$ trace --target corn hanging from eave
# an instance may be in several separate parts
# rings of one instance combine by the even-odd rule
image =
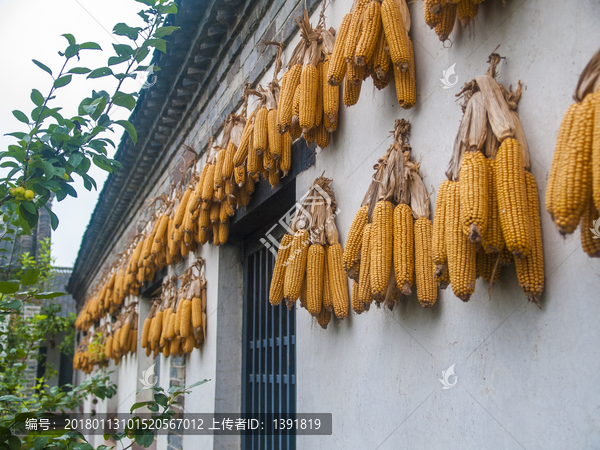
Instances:
[[[322,124],[323,120],[324,108],[324,94],[323,90],[324,80],[324,74],[323,70],[324,62],[319,60],[317,67],[317,76],[318,80],[317,85],[317,99],[316,103],[315,124],[314,126],[318,126]]]
[[[266,148],[268,143],[268,124],[267,120],[268,115],[268,111],[266,107],[262,107],[256,115],[254,126],[253,138],[253,142],[254,148],[258,156],[262,155]]]
[[[410,65],[406,71],[402,71],[395,63],[393,66],[395,82],[396,92],[398,102],[403,109],[411,109],[416,103],[416,80],[415,63],[412,43],[410,38],[408,42],[410,55],[409,56]]]
[[[319,79],[319,73],[318,68],[310,64],[306,64],[302,69],[300,85],[299,108],[299,123],[304,134],[315,125],[317,110],[317,103]]]
[[[594,120],[594,103],[592,95],[588,95],[580,105],[576,108],[566,148],[561,152],[561,156],[554,179],[549,180],[555,184],[550,201],[553,203],[549,210],[555,223],[562,234],[570,234],[577,228],[584,211],[587,207],[587,202],[592,193],[592,152]]]
[[[268,114],[268,149],[270,157],[277,160],[281,157],[282,149],[282,133],[277,128],[277,110],[270,110]],[[263,160],[264,162],[264,155]]]
[[[525,173],[528,213],[529,217],[531,250],[527,256],[520,258],[515,258],[515,263],[518,280],[521,287],[529,300],[539,305],[538,297],[543,293],[544,287],[544,266],[541,224],[539,201],[536,181],[534,175],[528,171]]]
[[[322,74],[321,81],[323,93],[323,111],[325,124],[330,123],[336,119],[339,107],[339,85],[333,86],[327,82],[327,74],[330,63],[331,57],[330,58],[326,58],[322,65]]]
[[[316,244],[312,244],[309,249],[307,263],[307,281],[306,308],[311,315],[315,316],[320,313],[323,301],[324,266],[325,251],[322,245]]]
[[[370,0],[356,0],[348,30],[345,40],[344,55],[346,62],[354,61],[353,60],[360,30],[360,26],[363,13]]]
[[[371,238],[370,279],[371,293],[374,298],[379,301],[385,294],[389,280],[389,276],[392,265],[393,243],[393,206],[391,202],[387,201],[378,201],[375,206],[372,217]]]
[[[359,291],[358,293],[359,299],[362,303],[370,304],[372,300],[370,282],[370,268],[371,246],[371,231],[372,225],[368,222],[364,227],[361,239],[362,241],[360,253]]]
[[[360,32],[355,50],[354,59],[355,64],[359,66],[364,66],[369,62],[373,55],[381,30],[381,6],[379,2],[375,0],[368,3],[364,10],[360,28]]]
[[[393,215],[393,257],[395,276],[398,289],[405,295],[411,295],[411,288],[414,281],[413,276],[415,271],[414,258],[414,249],[413,218],[412,211],[409,205],[405,204],[400,204],[395,207]]]
[[[417,297],[421,305],[426,308],[432,308],[437,299],[437,285],[435,279],[435,265],[432,258],[432,242],[433,226],[430,220],[426,218],[419,218],[414,222],[415,265]]]
[[[486,159],[487,164],[488,184],[488,216],[486,229],[482,237],[482,244],[483,248],[486,253],[493,253],[500,252],[504,247],[504,240],[502,233],[499,216],[497,193],[495,188],[494,175],[494,169],[495,161],[491,159]]]
[[[463,156],[459,177],[460,199],[460,221],[465,235],[469,237],[472,242],[476,243],[480,243],[488,225],[488,168],[485,156],[478,150],[465,152]]]
[[[350,13],[345,15],[339,28],[335,42],[333,51],[331,55],[327,69],[327,81],[330,86],[339,86],[343,81],[346,71],[346,61],[344,55],[346,40],[352,19],[352,14]]]
[[[478,9],[478,5],[472,0],[460,0],[457,5],[457,16],[460,23],[463,28],[465,27],[476,17]]]
[[[226,150],[225,156],[222,168],[222,177],[225,181],[230,178],[233,172],[234,165],[233,162],[235,154],[237,150],[232,140],[230,139],[228,144]]]
[[[248,119],[243,130],[239,145],[234,157],[233,163],[234,167],[242,166],[247,158],[248,153],[249,149],[250,140],[252,137],[253,125],[252,121],[254,114],[253,112],[252,114]]]
[[[281,91],[278,107],[277,125],[280,133],[286,132],[291,124],[293,109],[293,101],[295,92],[298,85],[299,84],[302,71],[302,64],[295,64],[288,70],[289,74],[284,87]],[[271,134],[269,132],[269,145],[271,146],[270,137],[271,139]]]
[[[448,180],[444,180],[440,185],[437,194],[433,225],[432,252],[432,256],[434,263],[436,266],[436,277],[441,277],[443,273],[447,271],[447,262],[448,258],[447,254],[445,234],[445,218],[448,187],[451,182]]]
[[[449,36],[453,30],[456,21],[457,11],[457,4],[447,3],[442,9],[439,20],[435,28],[436,33],[442,42],[448,40]]]
[[[439,12],[435,13],[433,12],[438,4],[439,6],[439,0],[424,0],[424,15],[425,21],[428,26],[433,29],[439,22],[440,18],[441,6]]]
[[[316,127],[316,145],[322,149],[327,148],[329,145],[330,138],[330,134],[327,130],[324,123],[323,121],[319,126]]]
[[[341,320],[347,317],[349,309],[349,298],[347,280],[345,272],[343,268],[343,252],[341,244],[337,243],[327,247],[327,266],[329,273],[329,278],[333,308],[336,317]]]
[[[299,298],[306,270],[306,263],[308,254],[309,238],[307,230],[297,232],[293,238],[290,253],[287,259],[288,264],[285,270],[284,283],[284,296],[287,302],[291,304]]]
[[[378,80],[383,81],[388,79],[391,66],[392,62],[389,54],[386,50],[387,44],[385,33],[380,30],[378,39],[372,58],[372,66]]]
[[[352,288],[351,299],[352,309],[355,313],[360,314],[365,311],[365,305],[360,300],[359,291],[360,287],[358,281],[352,279]]]
[[[281,158],[279,162],[280,167],[279,168],[281,171],[283,176],[286,176],[291,169],[292,161],[292,137],[289,131],[282,135],[281,140],[282,149]]]
[[[350,77],[346,76],[344,80],[343,91],[343,101],[346,106],[352,106],[356,104],[360,96],[362,82],[354,83]],[[349,68],[349,73],[351,70]]]
[[[521,146],[517,140],[509,138],[503,141],[498,151],[494,166],[494,179],[497,196],[501,227],[506,246],[510,252],[514,253],[515,258],[520,258],[528,255],[531,248],[531,242],[529,233],[530,219],[528,212],[525,173],[523,163]]]
[[[476,246],[464,235],[460,222],[460,190],[457,182],[450,182],[448,186],[445,217],[446,239],[446,245],[448,257],[448,269],[450,281],[454,294],[459,298],[465,302],[469,300],[475,289],[476,277]]]
[[[350,278],[357,280],[359,276],[358,265],[359,259],[362,257],[360,253],[363,239],[364,229],[368,222],[368,205],[360,207],[354,218],[350,227],[347,238],[343,256],[344,262],[344,267]]]
[[[595,92],[587,95],[591,97],[594,104],[594,121],[593,128],[592,151],[591,163],[592,169],[592,194],[595,208],[600,210],[600,91]]]

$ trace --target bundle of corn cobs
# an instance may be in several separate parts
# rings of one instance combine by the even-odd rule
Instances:
[[[187,269],[181,277],[181,287],[177,290],[177,277],[173,276],[164,281],[161,299],[153,304],[149,316],[145,319],[142,330],[141,344],[149,357],[154,351],[154,357],[161,353],[166,357],[173,355],[177,356],[186,353],[191,353],[194,348],[199,348],[206,335],[206,328],[207,318],[206,314],[207,292],[206,280],[204,274],[204,260],[200,258]]]
[[[476,17],[479,5],[485,0],[424,0],[424,13],[425,21],[430,28],[434,29],[439,38],[442,42],[446,41],[453,30],[457,19],[464,28]]]
[[[392,71],[395,81],[397,99],[401,107],[407,109],[412,108],[416,102],[415,62],[412,42],[408,34],[411,26],[410,12],[405,0],[355,0],[352,11],[343,17],[327,69],[327,80],[330,86],[338,86],[344,81],[343,96],[344,105],[349,106],[356,104],[360,96],[362,81],[370,75],[377,90],[387,87]]]
[[[490,67],[487,73],[466,84],[458,95],[463,98],[463,118],[455,141],[453,154],[445,181],[440,186],[437,197],[434,221],[433,254],[436,267],[436,279],[443,289],[451,284],[455,295],[464,301],[468,301],[475,290],[476,278],[480,276],[491,284],[498,281],[501,266],[514,261],[520,285],[529,300],[537,303],[544,287],[544,266],[538,194],[535,178],[531,172],[528,148],[516,109],[521,95],[521,84],[515,93],[510,86],[508,90],[495,80],[497,66],[502,57],[495,53],[490,56]]]
[[[94,333],[88,332],[80,341],[73,358],[73,366],[74,370],[80,370],[87,374],[91,373],[96,365],[100,367],[105,367],[108,363],[104,352],[105,350],[105,339],[103,339],[103,327],[99,327]]]
[[[394,142],[374,167],[376,173],[359,210],[351,224],[343,257],[346,271],[353,280],[352,308],[359,314],[369,309],[373,300],[392,309],[402,295],[410,296],[416,280],[417,298],[423,307],[432,308],[437,299],[437,287],[434,280],[434,267],[431,250],[432,224],[429,218],[429,199],[419,171],[419,165],[410,159],[411,148],[408,142],[409,123],[405,119],[395,121]]]
[[[600,257],[600,89],[600,49],[588,64],[580,77],[575,95],[576,102],[571,105],[565,114],[559,132],[549,178],[546,200],[546,208],[562,234],[570,234],[581,224],[581,243],[584,251],[591,257]]]
[[[321,328],[326,328],[330,321],[332,311],[340,321],[348,316],[349,307],[348,286],[342,263],[343,252],[334,218],[337,208],[334,194],[330,186],[332,180],[322,176],[316,179],[293,218],[290,226],[295,235],[285,234],[281,241],[276,260],[270,287],[269,300],[272,305],[279,305],[284,298],[290,310],[299,298],[301,306],[307,309],[311,315],[316,317]]]
[[[302,136],[310,147],[314,141],[319,147],[324,148],[329,145],[330,134],[336,130],[338,121],[339,87],[330,85],[325,81],[335,40],[333,29],[326,29],[322,20],[314,30],[309,21],[306,10],[303,18],[296,20],[301,30],[301,39],[293,52],[282,79],[279,107],[276,117],[276,123],[280,133],[285,136],[289,131],[292,141]]]
[[[113,359],[117,365],[121,357],[129,353],[133,354],[137,351],[138,325],[138,315],[136,311],[137,303],[130,305],[119,314],[115,323],[106,325],[106,333],[104,342],[105,346],[104,354],[107,359]]]

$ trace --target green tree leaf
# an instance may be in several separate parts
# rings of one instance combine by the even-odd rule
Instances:
[[[55,173],[55,169],[54,167],[50,162],[46,161],[42,161],[44,174],[45,174],[46,179],[50,180],[54,175]]]
[[[173,26],[164,26],[155,31],[156,32],[152,35],[156,38],[163,38],[161,37],[167,36],[171,34],[179,29],[179,27]]]
[[[148,447],[153,444],[154,438],[154,434],[152,430],[139,428],[135,430],[135,442],[139,445],[143,447]]]
[[[122,126],[127,132],[135,145],[137,142],[137,133],[134,126],[129,121],[125,120],[119,120],[114,123],[116,123]]]
[[[52,72],[51,69],[42,63],[34,59],[33,58],[33,63],[52,76]]]
[[[108,67],[102,67],[104,68],[99,68],[92,71],[86,78],[90,79],[103,77],[113,74],[112,70]]]
[[[74,45],[76,42],[75,38],[72,34],[68,34],[62,34],[62,36],[66,38],[68,40],[69,44],[70,45]]]
[[[48,212],[50,216],[51,222],[51,226],[54,231],[56,230],[59,224],[59,220],[57,216],[48,206],[44,205],[45,208]]]
[[[18,110],[15,110],[11,112],[15,118],[21,122],[27,124],[29,123],[29,120],[27,116],[22,112]]]
[[[93,50],[102,50],[101,46],[98,44],[94,42],[87,42],[79,45],[80,49]]]
[[[76,67],[71,69],[66,73],[79,74],[86,74],[90,72],[91,72],[91,70],[87,68],[83,67]]]
[[[130,94],[126,94],[118,91],[113,96],[112,100],[115,105],[124,107],[131,111],[133,110],[136,104],[136,100],[134,96]]]
[[[108,66],[110,66],[117,65],[129,60],[132,57],[130,56],[113,56],[108,59]]]
[[[69,294],[62,292],[44,292],[36,294],[33,296],[37,299],[50,299],[63,296]]]
[[[2,281],[0,283],[0,293],[3,294],[11,294],[16,293],[19,289],[19,285],[20,284],[12,282]]]
[[[72,76],[73,75],[65,75],[55,80],[54,84],[54,88],[59,88],[63,87],[67,85],[71,82]]]
[[[79,45],[73,44],[74,45],[69,45],[65,51],[65,57],[69,59],[73,57],[79,53],[80,47]]]
[[[166,53],[166,40],[162,39],[147,39],[143,44],[143,46],[151,46],[164,53]]]
[[[30,97],[33,103],[37,106],[41,106],[44,102],[44,98],[42,94],[36,89],[33,89],[31,93]]]
[[[142,30],[142,28],[136,27],[131,27],[123,23],[117,23],[113,29],[113,33],[120,36],[125,36],[132,40],[136,40],[140,31]]]
[[[28,286],[33,285],[37,283],[40,272],[40,270],[38,269],[28,269],[21,277],[21,285]]]
[[[126,44],[112,44],[114,49],[118,56],[130,56],[134,54],[135,50],[130,46]]]

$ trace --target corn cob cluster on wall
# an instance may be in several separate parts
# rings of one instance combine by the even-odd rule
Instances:
[[[495,53],[490,56],[490,67],[487,73],[466,84],[458,95],[463,98],[463,116],[455,142],[453,153],[446,175],[448,179],[440,185],[436,203],[433,232],[433,254],[436,280],[443,290],[451,283],[454,295],[467,302],[475,290],[477,276],[492,284],[498,281],[501,267],[514,261],[520,286],[529,300],[539,305],[539,298],[544,288],[544,265],[537,183],[531,172],[527,144],[516,109],[521,96],[521,83],[515,93],[495,81],[497,66],[502,58]]]
[[[303,136],[309,148],[314,143],[324,149],[329,145],[330,135],[337,129],[339,101],[339,88],[328,84],[326,77],[331,61],[331,55],[335,43],[334,30],[326,28],[323,15],[315,29],[311,25],[306,10],[303,17],[296,20],[301,30],[301,40],[293,51],[282,79],[279,101],[279,108],[275,117],[277,128],[283,136],[290,135],[293,141]]]
[[[281,241],[270,286],[269,300],[272,305],[277,306],[285,299],[288,308],[292,308],[299,298],[302,307],[307,309],[310,314],[315,317],[321,327],[326,328],[331,319],[332,313],[341,320],[347,317],[349,310],[349,300],[347,280],[343,267],[343,250],[335,222],[337,211],[337,205],[331,185],[332,180],[321,176],[315,180],[304,199],[302,207],[297,210],[290,227],[294,234],[285,234]]]
[[[161,352],[166,358],[171,355],[178,356],[192,352],[194,348],[199,348],[206,337],[207,317],[206,313],[207,297],[207,285],[204,273],[205,261],[200,258],[185,271],[181,277],[172,276],[164,281],[161,298],[155,302],[151,309],[149,316],[144,321],[141,341],[141,345],[145,350],[147,356],[153,354],[154,358]],[[178,290],[178,283],[182,284]]]
[[[398,103],[402,108],[409,109],[416,104],[416,79],[414,54],[412,42],[408,34],[411,26],[410,12],[405,0],[356,0],[350,13],[346,14],[343,18],[327,69],[327,81],[329,85],[337,87],[343,84],[343,100],[346,107],[357,104],[361,91],[362,82],[370,75],[376,89],[384,89],[388,84],[390,79],[394,78]]]
[[[416,283],[417,300],[425,308],[432,308],[437,299],[437,286],[435,282],[432,241],[432,223],[429,218],[430,212],[429,199],[417,164],[411,160],[411,148],[408,142],[410,124],[404,119],[395,121],[394,142],[375,167],[376,173],[360,208],[351,224],[343,257],[345,270],[353,281],[352,308],[358,314],[368,310],[373,301],[392,309],[402,295],[410,296]]]
[[[600,257],[600,86],[600,49],[590,61],[580,76],[575,95],[576,102],[571,105],[565,114],[559,130],[547,188],[546,207],[561,234],[572,234],[580,224],[581,243],[584,251],[589,257]]]
[[[128,354],[135,354],[137,350],[138,334],[138,324],[137,303],[131,303],[119,313],[114,323],[106,323],[97,327],[92,331],[88,331],[86,335],[82,338],[76,350],[73,360],[73,366],[75,370],[80,370],[85,373],[92,373],[94,366],[103,367],[108,366],[110,359],[114,360],[115,364],[119,364],[120,358]]]
[[[464,28],[468,26],[475,18],[477,14],[479,6],[485,0],[424,0],[424,16],[426,24],[432,29],[434,29],[439,38],[442,42],[447,41],[457,22]]]

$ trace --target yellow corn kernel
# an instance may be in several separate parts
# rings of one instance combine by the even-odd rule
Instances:
[[[594,103],[592,95],[588,95],[576,110],[566,149],[562,154],[556,174],[556,184],[553,194],[554,205],[552,214],[553,220],[562,234],[570,234],[576,229],[586,208],[589,197],[592,193],[592,151],[594,127]]]
[[[371,59],[375,50],[379,36],[381,33],[381,4],[377,1],[371,1],[365,8],[362,19],[360,28],[360,32],[356,46],[354,57],[355,64],[359,66],[365,66]]]
[[[282,137],[280,133],[277,129],[277,110],[270,110],[268,114],[268,150],[271,157],[276,160],[280,159],[282,151]],[[264,162],[264,155],[263,160]]]
[[[339,86],[343,80],[346,72],[346,61],[344,56],[346,40],[352,19],[352,14],[350,13],[345,15],[339,28],[338,33],[331,56],[329,59],[329,64],[326,71],[328,84],[332,86]]]
[[[457,4],[447,3],[443,8],[440,16],[439,21],[435,28],[436,33],[442,42],[447,41],[453,29],[455,24],[457,12]]]
[[[148,318],[146,318],[143,325],[142,333],[142,337],[141,344],[143,348],[146,348],[148,344],[148,340],[152,319]]]
[[[359,275],[358,266],[359,259],[362,259],[361,251],[364,229],[368,221],[368,204],[360,208],[356,214],[349,229],[343,256],[344,260],[344,267],[350,278],[357,280]]]
[[[351,78],[347,76],[344,80],[343,93],[343,101],[346,106],[352,106],[357,103],[360,96],[362,82],[356,83],[352,82]],[[349,67],[349,73],[351,70]]]
[[[372,66],[378,80],[387,82],[390,69],[392,62],[389,54],[386,50],[387,44],[385,33],[380,31],[374,52],[372,58]]]
[[[409,38],[408,42],[409,46],[409,60],[410,64],[408,70],[402,71],[396,63],[393,66],[397,99],[400,105],[404,109],[410,109],[416,104],[416,89],[415,66],[412,42]]]
[[[226,152],[222,168],[222,177],[224,181],[230,178],[233,172],[234,165],[233,162],[235,154],[237,150],[236,146],[231,139],[230,139],[226,149]]]
[[[392,265],[393,243],[393,218],[394,212],[392,203],[388,201],[378,201],[375,206],[372,217],[371,240],[371,250],[370,267],[369,265],[371,292],[375,300],[382,299],[385,295]]]
[[[517,140],[509,138],[503,141],[498,151],[494,166],[494,179],[498,202],[498,207],[502,232],[508,250],[513,253],[517,259],[528,255],[531,247],[531,243],[529,234],[530,218],[528,213],[525,171],[523,163],[521,146]]]
[[[347,317],[349,309],[349,300],[347,280],[345,272],[343,268],[343,252],[341,244],[338,243],[333,245],[328,246],[326,251],[328,261],[327,265],[332,299],[333,309],[337,318],[341,320]]]
[[[323,120],[324,97],[323,88],[324,83],[327,84],[324,79],[325,74],[324,74],[323,70],[324,65],[323,61],[319,61],[317,68],[317,75],[318,79],[317,86],[317,98],[316,105],[315,122],[315,126],[319,126]]]
[[[281,89],[278,107],[277,125],[280,133],[285,133],[291,124],[293,109],[293,98],[297,87],[300,82],[300,79],[302,71],[302,64],[296,64],[288,69],[289,74],[286,81],[284,89]],[[271,130],[269,130],[269,145],[272,149],[274,144],[271,141]]]
[[[526,170],[525,176],[528,210],[530,229],[529,227],[530,235],[531,249],[528,255],[522,258],[515,258],[515,263],[518,280],[522,289],[527,296],[528,300],[534,302],[539,305],[538,297],[543,293],[544,287],[544,264],[539,201],[536,181],[534,175]]]
[[[356,280],[352,280],[352,289],[351,300],[352,308],[355,313],[360,314],[364,312],[365,308],[364,303],[360,302],[359,289],[360,289],[359,284]]]
[[[381,18],[390,56],[394,66],[398,66],[401,71],[406,71],[410,65],[415,65],[411,61],[412,50],[409,46],[409,39],[407,31],[403,26],[402,15],[398,3],[394,0],[383,0],[381,6]]]
[[[486,253],[496,253],[501,251],[504,246],[504,240],[501,229],[499,215],[497,194],[494,181],[494,169],[495,161],[490,159],[486,159],[487,164],[488,184],[488,220],[487,218],[488,223],[485,231],[482,237],[482,245]]]
[[[463,156],[459,177],[460,201],[460,221],[465,235],[469,237],[472,242],[477,243],[481,242],[483,235],[487,229],[488,221],[488,168],[485,156],[479,151],[467,151]]]
[[[364,304],[368,304],[372,303],[371,289],[370,284],[370,267],[371,245],[371,233],[372,225],[368,223],[363,227],[360,255],[359,289],[358,296],[359,294],[359,301]]]
[[[262,155],[266,148],[268,144],[268,111],[266,107],[262,107],[256,115],[254,126],[253,139],[254,150],[255,150],[258,156]]]
[[[415,264],[416,280],[417,296],[420,304],[426,308],[432,308],[437,299],[437,286],[434,275],[435,271],[435,265],[432,258],[432,242],[433,226],[430,220],[426,218],[419,218],[414,222]]]
[[[219,240],[221,244],[225,244],[227,242],[228,238],[229,229],[229,225],[228,220],[227,222],[219,224],[219,230],[218,228],[219,234]]]
[[[457,5],[457,17],[463,28],[467,26],[476,16],[478,9],[478,4],[474,3],[473,0],[460,0]]]
[[[594,104],[594,123],[593,128],[592,151],[591,161],[592,169],[592,193],[595,207],[600,210],[600,90],[587,95],[591,96]]]
[[[288,259],[292,245],[293,237],[287,234],[281,240],[276,259],[270,286],[269,296],[269,300],[272,305],[277,305],[281,303],[284,295],[284,284],[286,267],[288,263]]]
[[[320,313],[323,301],[324,268],[325,251],[322,245],[314,244],[310,246],[308,253],[306,281],[307,285],[306,302],[306,308],[311,315],[316,316]]]
[[[282,151],[281,158],[279,162],[280,166],[280,170],[283,172],[283,176],[287,175],[291,168],[292,160],[292,137],[290,133],[289,131],[282,135]]]
[[[448,186],[445,216],[446,244],[448,259],[448,270],[450,282],[455,295],[465,302],[469,300],[475,289],[476,277],[476,247],[464,234],[460,222],[460,190],[457,182],[450,182]]]
[[[352,61],[354,56],[360,30],[360,26],[363,13],[370,0],[357,0],[354,5],[354,9],[352,12],[352,16],[347,34],[345,38],[344,57],[347,62]]]
[[[318,126],[316,128],[316,144],[322,149],[323,149],[329,146],[330,136],[330,135],[325,126],[325,125],[324,121]]]
[[[236,167],[243,165],[246,161],[249,149],[249,144],[252,137],[253,126],[252,119],[252,114],[246,122],[245,126],[242,133],[239,146],[234,156],[233,164],[235,168]]]
[[[308,231],[303,230],[297,232],[293,238],[291,249],[287,260],[287,264],[285,272],[284,285],[284,296],[289,304],[294,303],[299,297],[306,271],[306,265],[308,253],[308,248],[310,243]]]
[[[447,199],[447,193],[450,180],[444,180],[440,185],[437,196],[434,215],[433,228],[432,253],[433,260],[436,265],[436,271],[438,271],[447,265],[447,255],[445,237],[445,211]]]
[[[328,324],[329,324],[331,317],[331,313],[330,311],[323,308],[322,308],[318,316],[317,317],[317,321],[320,326],[324,329],[326,329]]]
[[[411,288],[414,282],[413,275],[415,270],[414,255],[415,246],[414,241],[414,236],[417,232],[413,230],[413,218],[412,211],[409,205],[405,204],[400,204],[394,209],[393,216],[393,256],[395,276],[397,286],[403,294],[407,296],[411,295]]]
[[[328,261],[326,256],[324,260],[324,276],[323,299],[323,305],[321,310],[321,314],[325,309],[329,312],[333,312],[333,304],[331,288],[331,281],[329,278]]]
[[[432,29],[438,24],[440,19],[441,7],[437,13],[434,13],[436,6],[439,6],[439,0],[424,0],[424,15],[426,24]]]
[[[310,64],[306,64],[303,68],[301,75],[299,105],[299,123],[304,133],[305,132],[314,127],[317,113],[317,103],[319,79],[319,73],[318,68]]]

